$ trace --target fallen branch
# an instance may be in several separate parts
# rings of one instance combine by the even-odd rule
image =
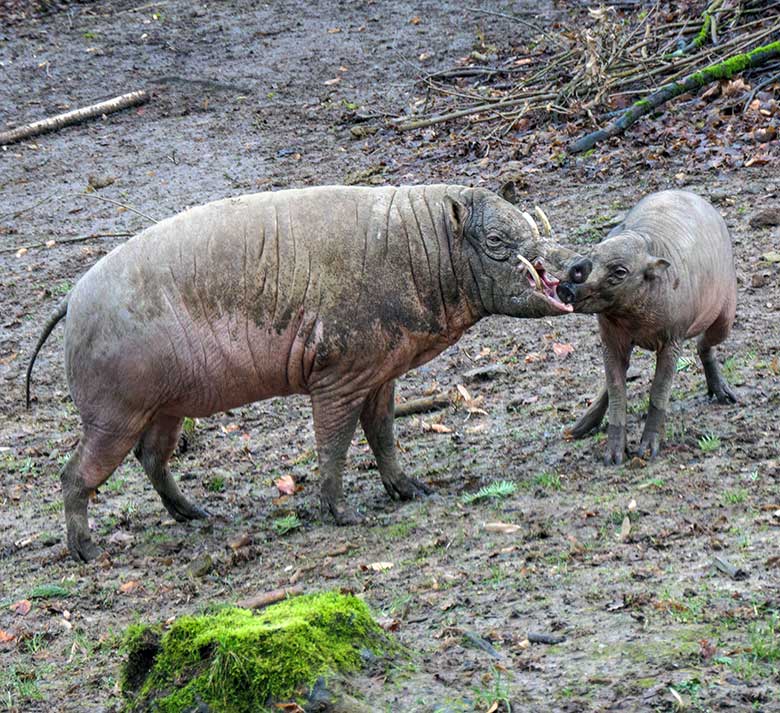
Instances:
[[[417,120],[413,120],[397,124],[395,128],[400,131],[423,128],[436,124],[482,112],[505,108],[528,102],[529,97],[520,97],[512,99],[482,104],[464,109]],[[554,99],[557,95],[554,93],[548,93],[541,96],[533,97],[539,99]]]
[[[98,233],[57,240],[52,240],[45,242],[35,243],[23,245],[18,245],[13,247],[0,249],[0,253],[7,253],[16,252],[20,250],[28,250],[47,247],[53,248],[60,245],[83,242],[94,239],[110,238],[115,237],[130,237],[135,233],[120,232],[122,233]]]
[[[280,601],[303,594],[304,590],[303,585],[294,585],[294,586],[273,590],[238,601],[237,606],[241,608],[252,609],[260,609]]]
[[[571,143],[567,148],[568,153],[578,153],[591,149],[595,144],[623,133],[640,118],[671,99],[687,92],[698,89],[705,85],[718,80],[731,78],[735,75],[747,69],[759,66],[780,55],[780,41],[776,41],[746,53],[737,55],[716,64],[712,64],[677,81],[666,84],[645,98],[633,104],[616,120],[604,128],[593,132]]]
[[[406,401],[395,406],[395,416],[396,418],[439,410],[446,408],[452,403],[447,395],[435,394],[434,395],[417,399]]]
[[[139,90],[103,102],[67,112],[39,121],[0,133],[0,146],[10,144],[48,132],[58,130],[66,126],[81,122],[95,117],[119,111],[123,109],[145,103],[150,99],[147,91]]]

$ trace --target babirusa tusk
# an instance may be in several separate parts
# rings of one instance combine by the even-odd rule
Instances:
[[[537,271],[528,259],[519,254],[517,256],[520,262],[526,267],[533,279],[535,283],[536,287],[538,291],[543,292],[542,282],[540,277]]]
[[[534,211],[541,222],[544,230],[546,237],[552,237],[552,232],[551,225],[545,213],[539,206],[535,206]]]
[[[532,216],[528,213],[523,211],[521,213],[523,217],[526,221],[531,229],[533,234],[536,239],[540,239],[541,237],[538,227]]]

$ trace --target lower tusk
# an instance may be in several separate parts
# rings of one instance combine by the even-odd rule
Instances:
[[[550,222],[543,210],[538,206],[534,206],[534,212],[541,222],[545,233],[546,237],[552,237],[552,231]]]
[[[528,260],[523,256],[518,254],[517,256],[519,260],[526,268],[528,270],[534,281],[538,291],[543,292],[543,288],[541,279],[537,271],[534,267],[529,260]]]

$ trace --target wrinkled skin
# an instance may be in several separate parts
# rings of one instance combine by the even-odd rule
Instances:
[[[659,452],[676,364],[684,341],[698,336],[697,350],[704,368],[708,392],[721,403],[736,403],[736,395],[722,376],[712,348],[728,337],[736,311],[736,278],[730,238],[722,218],[710,204],[694,194],[681,191],[664,191],[645,197],[589,256],[592,268],[586,281],[578,285],[563,283],[560,288],[561,294],[572,294],[575,311],[597,313],[604,357],[606,387],[568,433],[579,439],[598,426],[608,409],[608,434],[605,464],[622,464],[626,449],[626,372],[634,345],[656,352],[656,367],[645,426],[638,450],[639,458],[652,458]],[[581,261],[570,266],[570,280],[579,276]]]
[[[65,357],[69,389],[83,421],[83,437],[61,474],[69,548],[74,559],[88,561],[98,553],[87,526],[87,500],[132,449],[170,514],[179,521],[208,515],[181,494],[167,466],[185,416],[205,416],[269,397],[305,393],[311,397],[324,506],[341,525],[359,521],[342,492],[342,474],[349,444],[359,419],[374,453],[383,484],[392,499],[409,499],[427,491],[426,486],[404,475],[395,455],[393,428],[395,377],[429,360],[459,339],[466,329],[488,314],[534,317],[556,316],[572,310],[555,297],[556,278],[544,268],[559,269],[575,255],[533,234],[517,209],[486,190],[441,185],[392,188],[323,187],[244,196],[197,207],[157,224],[111,252],[82,277],[45,329],[35,353],[56,323],[66,313]],[[517,255],[534,262],[543,278],[543,291],[537,291]]]

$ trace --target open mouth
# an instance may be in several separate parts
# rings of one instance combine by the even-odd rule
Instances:
[[[558,297],[556,289],[560,282],[557,278],[547,272],[541,259],[537,258],[532,262],[520,255],[516,256],[526,268],[525,273],[529,285],[559,311],[568,313],[573,311],[573,305],[562,302]]]

